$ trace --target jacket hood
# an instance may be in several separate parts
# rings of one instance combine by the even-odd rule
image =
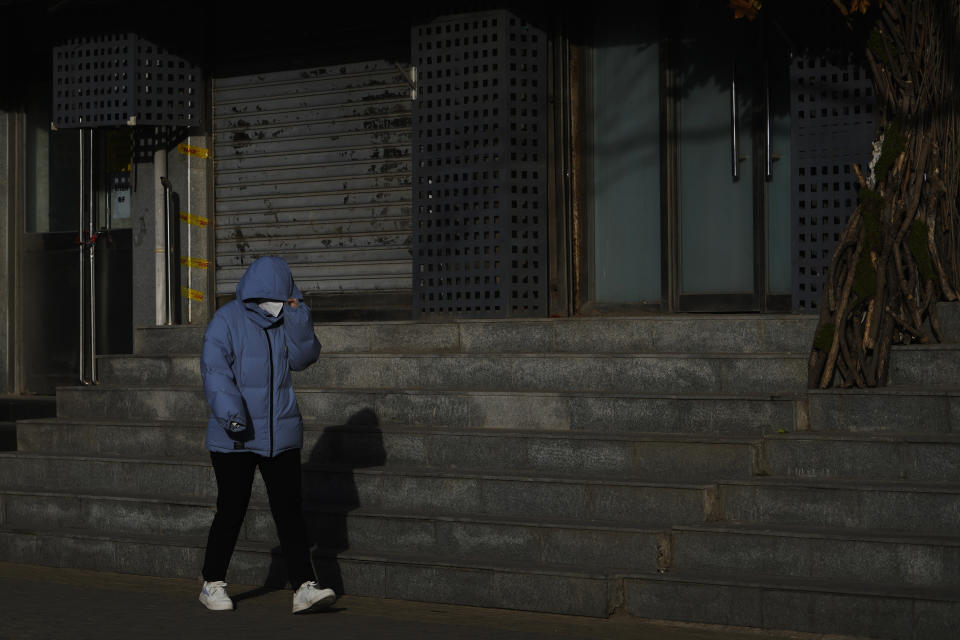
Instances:
[[[271,256],[263,256],[252,263],[240,280],[236,289],[236,298],[245,302],[252,299],[264,299],[278,301],[285,301],[292,297],[302,300],[302,294],[295,285],[289,266],[282,258]]]

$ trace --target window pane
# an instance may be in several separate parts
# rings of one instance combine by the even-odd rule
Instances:
[[[660,268],[660,120],[658,28],[654,18],[642,23],[607,18],[607,23],[598,23],[592,66],[592,74],[593,258],[593,299],[599,302],[620,303],[659,302],[661,297]]]
[[[791,200],[790,196],[791,176],[790,134],[791,128],[789,111],[774,113],[771,118],[772,168],[772,176],[768,183],[768,294],[790,295],[792,290],[791,253]]]
[[[748,58],[737,59],[736,40],[729,24],[732,19],[728,8],[719,4],[709,13],[699,13],[684,23],[689,35],[678,42],[677,60],[679,73],[679,155],[681,294],[750,294],[754,288],[753,203],[754,193],[751,124],[753,120],[751,69]],[[739,178],[732,177],[732,140],[731,105],[732,81],[736,69]]]

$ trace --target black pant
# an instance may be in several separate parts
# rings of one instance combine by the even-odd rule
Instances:
[[[240,532],[251,494],[255,467],[259,467],[267,492],[272,514],[288,570],[288,577],[293,588],[298,588],[303,582],[315,580],[309,554],[309,546],[306,526],[302,513],[300,449],[286,451],[273,458],[265,457],[249,452],[226,453],[210,452],[218,487],[217,509],[209,533],[202,573],[204,580],[211,582],[225,580],[226,572]]]

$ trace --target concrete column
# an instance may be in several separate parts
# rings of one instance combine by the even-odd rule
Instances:
[[[181,320],[183,324],[205,324],[208,319],[209,302],[215,295],[210,289],[213,268],[211,252],[212,209],[209,205],[208,182],[212,173],[212,160],[208,146],[208,135],[190,135],[168,155],[168,174],[177,195],[179,230],[180,264],[180,290]]]
[[[180,306],[180,321],[184,324],[205,324],[209,318],[212,298],[212,214],[208,184],[213,171],[207,135],[190,135],[168,150],[160,150],[154,153],[151,160],[142,159],[136,163],[135,189],[132,195],[133,239],[133,321],[135,327],[159,325],[166,323],[166,287],[164,275],[166,266],[166,250],[164,244],[164,193],[160,178],[166,177],[172,185],[171,212],[178,228],[180,255],[173,258],[178,263],[180,281],[174,292]]]
[[[167,322],[166,303],[167,290],[165,274],[166,270],[165,201],[166,194],[160,179],[167,177],[167,152],[161,148],[154,152],[153,177],[155,187],[154,224],[154,232],[155,302],[155,324],[160,325]]]
[[[133,285],[132,299],[134,328],[141,326],[154,326],[158,324],[157,303],[158,292],[157,271],[157,217],[162,215],[162,191],[155,167],[155,157],[151,160],[137,159],[134,164],[133,188],[131,194]],[[158,212],[158,201],[161,207]]]

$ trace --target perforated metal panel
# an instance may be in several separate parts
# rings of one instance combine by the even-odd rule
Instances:
[[[60,129],[136,125],[179,127],[198,126],[202,124],[203,104],[203,78],[199,67],[132,33],[77,38],[53,49],[53,123]]]
[[[547,312],[546,195],[546,34],[507,12],[499,11],[446,17],[413,29],[413,60],[418,72],[418,95],[414,105],[413,200],[414,308],[418,316],[483,317],[545,316]]]
[[[213,79],[216,219],[216,294],[231,295],[247,267],[262,254],[285,257],[301,290],[313,294],[392,295],[407,301],[411,289],[410,228],[410,91],[407,68],[384,60]]]
[[[792,228],[793,310],[801,312],[819,313],[822,285],[840,234],[858,203],[859,182],[853,170],[854,163],[867,173],[875,122],[873,85],[868,73],[855,65],[836,66],[823,59],[811,59],[797,56],[791,67]]]

